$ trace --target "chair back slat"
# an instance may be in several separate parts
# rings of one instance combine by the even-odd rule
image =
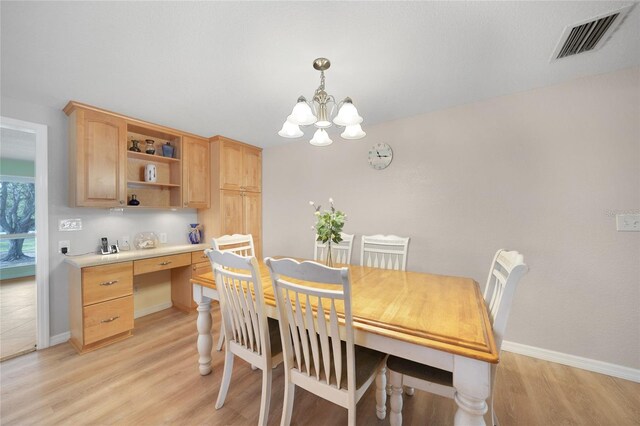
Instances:
[[[256,257],[243,257],[232,252],[207,249],[205,252],[211,261],[215,277],[216,287],[220,295],[220,301],[225,337],[228,343],[236,344],[250,351],[261,355],[270,350],[266,313],[264,312],[262,287]]]
[[[528,267],[524,263],[523,256],[516,251],[509,251],[502,249],[497,251],[491,266],[483,295],[493,327],[494,336],[498,350],[500,350],[506,328],[508,318],[517,285],[523,275],[527,273]]]
[[[398,270],[406,270],[407,257],[408,253],[408,246],[410,238],[399,237],[394,235],[372,235],[372,236],[362,236],[361,255],[361,264],[364,266],[387,269]]]
[[[241,234],[234,234],[232,235],[225,235],[212,239],[212,247],[217,250],[232,252],[245,257],[255,256],[255,250],[252,235],[250,234],[245,235]]]
[[[343,264],[351,264],[353,243],[354,239],[354,234],[341,233],[342,241],[339,243],[331,243],[332,257],[334,263]],[[317,235],[314,248],[314,260],[316,261],[323,262],[327,256],[328,244],[317,241]]]
[[[347,359],[347,388],[355,385],[355,364],[353,352],[353,334],[350,297],[349,273],[347,268],[329,268],[314,262],[300,262],[290,259],[275,260],[268,257],[265,261],[270,270],[280,317],[281,335],[285,360],[285,368],[295,370],[336,389],[344,388],[342,381],[343,371],[342,360]],[[339,327],[341,323],[336,306],[340,302],[344,307],[344,320],[346,336],[346,345],[342,346]],[[305,281],[312,283],[333,284],[330,288],[294,283],[288,279]],[[295,327],[290,324],[295,321]],[[315,314],[312,307],[316,307]],[[328,305],[328,316],[326,311]]]

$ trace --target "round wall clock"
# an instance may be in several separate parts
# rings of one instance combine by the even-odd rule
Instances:
[[[386,168],[391,162],[393,157],[393,152],[391,148],[388,144],[384,143],[378,143],[369,150],[368,161],[370,166],[377,170],[381,170]]]

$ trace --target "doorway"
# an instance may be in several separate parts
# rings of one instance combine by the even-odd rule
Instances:
[[[47,126],[4,117],[0,117],[0,137],[2,141],[0,152],[0,301],[1,305],[0,332],[0,361],[49,346],[48,237],[47,164]]]

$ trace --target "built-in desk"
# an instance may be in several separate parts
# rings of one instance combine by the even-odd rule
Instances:
[[[128,251],[109,255],[89,255],[77,257],[68,257],[64,260],[69,266],[69,296],[70,342],[80,352],[86,352],[118,341],[131,336],[134,325],[133,284],[134,276],[165,270],[171,270],[171,298],[173,306],[181,310],[190,311],[197,307],[193,299],[191,277],[210,271],[209,261],[202,251],[210,246],[206,244],[169,246],[152,249]]]

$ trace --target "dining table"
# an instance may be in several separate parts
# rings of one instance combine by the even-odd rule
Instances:
[[[392,270],[355,265],[344,265],[349,269],[353,323],[355,344],[452,372],[457,408],[454,419],[454,425],[484,425],[484,414],[488,411],[487,401],[491,391],[491,365],[500,362],[487,309],[478,283],[471,278],[441,275],[419,272]],[[193,296],[198,305],[197,329],[198,333],[199,372],[202,376],[211,373],[212,331],[211,302],[219,299],[212,271],[192,278]],[[270,273],[263,261],[259,261],[259,265],[267,316],[277,319],[278,315]],[[378,418],[383,419],[386,415],[386,390],[385,367],[381,367],[376,379],[376,409]]]

